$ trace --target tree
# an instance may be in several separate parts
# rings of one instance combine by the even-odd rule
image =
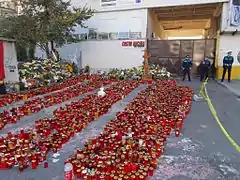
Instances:
[[[75,37],[74,32],[76,26],[85,27],[84,22],[93,16],[94,11],[90,8],[86,7],[72,7],[70,1],[60,0],[15,0],[15,4],[20,4],[22,8],[21,15],[13,17],[8,17],[1,20],[0,25],[0,36],[16,39],[17,43],[23,44],[28,47],[35,45],[39,47],[46,53],[48,57],[51,57],[51,51],[55,51],[55,46],[60,47],[66,43],[70,43],[77,42],[78,38]],[[49,44],[51,45],[51,49],[49,48]]]

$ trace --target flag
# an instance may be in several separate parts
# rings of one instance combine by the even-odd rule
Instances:
[[[0,41],[0,81],[4,80],[5,76],[4,67],[4,45],[3,41]]]

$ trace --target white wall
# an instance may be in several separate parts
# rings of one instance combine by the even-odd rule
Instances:
[[[142,65],[143,59],[143,49],[145,48],[123,47],[122,44],[123,41],[119,40],[113,40],[111,41],[108,40],[104,41],[84,41],[79,43],[67,45],[64,47],[60,48],[60,53],[61,57],[69,57],[76,53],[79,53],[79,51],[82,51],[82,63],[83,67],[87,65],[88,65],[92,68],[100,69],[117,68],[131,68],[133,67]]]
[[[59,50],[61,57],[67,59],[72,58],[76,54],[78,57],[79,52],[82,52],[82,66],[89,65],[93,68],[129,68],[141,65],[143,60],[142,56],[143,52],[141,51],[145,48],[122,47],[121,40],[90,40],[88,41],[83,41],[79,43],[75,44],[69,44]],[[99,32],[142,32],[142,41],[145,41],[147,25],[147,9],[139,9],[139,10],[108,12],[96,13],[90,20],[85,23],[90,28],[95,28]],[[45,57],[41,50],[37,49],[36,54],[37,57]],[[84,29],[78,28],[75,33],[83,33]]]
[[[89,20],[85,23],[88,27],[89,28],[94,28],[99,32],[130,32],[128,31],[135,32],[141,32],[143,37],[144,38],[146,34],[147,16],[147,9],[139,9],[141,10],[121,11],[109,12],[97,13]],[[76,28],[76,33],[80,33],[84,30],[80,28]]]
[[[152,38],[152,34],[154,31],[154,27],[153,29],[154,25],[151,15],[150,11],[148,9],[147,18],[147,30],[146,35],[147,33],[147,38],[150,39]]]
[[[151,39],[152,39],[152,33],[154,33],[154,35],[153,39],[167,39],[167,35],[165,30],[163,28],[161,24],[157,18],[155,13],[150,9],[148,9],[147,20],[147,28],[148,26],[147,32],[148,30],[147,35],[147,37]]]
[[[232,54],[234,58],[234,66],[240,66],[240,62],[237,60],[237,56],[240,56],[240,35],[236,35],[234,36],[225,34],[220,36],[219,47],[219,61],[218,65],[222,66],[223,62],[223,57],[228,54],[227,53],[228,51],[232,51]]]
[[[131,9],[144,8],[157,7],[172,6],[181,5],[198,4],[215,3],[224,2],[228,2],[228,0],[142,0],[136,4],[137,0],[116,0],[116,5],[112,6],[104,7],[101,5],[101,0],[72,0],[72,4],[77,6],[81,5],[81,6],[86,4],[94,9],[98,11],[109,11],[116,10]]]
[[[10,42],[4,41],[4,61],[5,77],[4,81],[7,82],[19,82],[19,78],[18,67],[16,51],[14,42]]]
[[[231,17],[231,0],[230,2],[226,3],[223,4],[222,13],[221,29],[221,31],[228,32],[228,31],[232,32],[236,30],[236,28],[239,32],[240,30],[240,26],[236,27],[230,25]]]

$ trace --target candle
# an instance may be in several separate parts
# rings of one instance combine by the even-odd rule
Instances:
[[[175,130],[175,136],[178,137],[180,136],[180,131],[179,130]]]
[[[48,162],[46,160],[44,163],[44,168],[48,168]]]
[[[95,113],[95,119],[99,118],[99,111],[98,111],[96,112]]]
[[[81,169],[77,169],[76,174],[77,178],[81,178]]]
[[[135,172],[137,171],[137,165],[136,164],[132,164],[131,170]]]
[[[0,165],[0,169],[7,169],[7,163],[4,156],[1,157]]]
[[[24,171],[24,163],[23,162],[19,162],[19,169],[21,172]]]
[[[34,159],[33,158],[32,162],[31,166],[32,164],[32,169],[36,169],[37,167],[37,161],[38,160]]]
[[[11,132],[8,132],[7,135],[7,136],[10,140],[13,136]]]
[[[153,167],[149,167],[148,171],[148,175],[151,176],[153,176],[154,168]]]

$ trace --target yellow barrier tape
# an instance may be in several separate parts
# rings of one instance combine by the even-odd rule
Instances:
[[[217,122],[219,126],[223,133],[234,148],[240,153],[240,147],[233,139],[229,134],[222,124],[217,115],[217,113],[208,95],[207,89],[206,87],[208,79],[206,79],[204,83],[202,85],[200,89],[200,90],[199,94],[202,95],[202,96],[207,102],[211,112],[213,116]]]

